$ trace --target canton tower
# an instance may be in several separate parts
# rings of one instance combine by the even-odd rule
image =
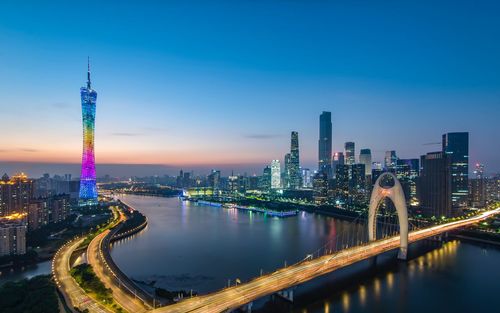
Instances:
[[[95,120],[96,104],[97,92],[91,88],[90,71],[90,62],[88,62],[87,85],[80,88],[82,109],[83,133],[83,141],[82,164],[80,180],[79,203],[82,206],[93,205],[97,204],[96,171],[95,170],[94,143]]]

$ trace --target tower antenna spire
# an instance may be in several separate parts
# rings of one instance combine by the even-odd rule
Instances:
[[[91,89],[91,85],[90,72],[90,58],[88,55],[88,66],[87,81],[87,88],[90,89]]]

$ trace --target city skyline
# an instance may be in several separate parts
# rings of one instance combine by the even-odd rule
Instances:
[[[317,115],[323,111],[332,112],[333,131],[332,152],[343,151],[345,142],[354,141],[357,149],[371,148],[373,161],[382,161],[386,150],[396,150],[400,158],[415,158],[439,148],[439,136],[445,132],[468,131],[470,135],[470,162],[485,164],[487,173],[500,172],[500,148],[487,140],[500,135],[495,119],[500,113],[498,104],[499,86],[497,53],[500,47],[487,38],[494,38],[500,27],[484,27],[484,23],[495,26],[499,22],[489,15],[495,10],[476,9],[463,4],[454,6],[450,15],[442,16],[444,8],[427,13],[419,4],[411,8],[429,19],[436,34],[428,38],[423,36],[427,30],[415,13],[402,30],[391,29],[399,20],[381,13],[383,25],[372,27],[373,18],[364,10],[359,11],[359,20],[329,19],[343,11],[358,11],[355,5],[307,4],[294,3],[285,10],[275,4],[261,4],[255,7],[217,5],[190,9],[189,13],[199,15],[200,21],[191,26],[183,24],[174,16],[189,9],[180,4],[173,4],[161,14],[142,7],[133,8],[132,12],[149,16],[150,20],[135,28],[131,16],[105,5],[96,13],[96,21],[90,25],[77,23],[82,13],[65,7],[33,6],[22,11],[6,4],[0,19],[0,37],[8,46],[0,62],[6,62],[0,80],[6,120],[5,128],[18,130],[1,140],[0,164],[8,166],[14,162],[67,164],[79,164],[80,158],[79,101],[73,87],[80,85],[87,54],[91,55],[100,96],[96,129],[96,164],[156,164],[178,169],[232,167],[237,171],[255,172],[274,159],[280,159],[288,149],[288,134],[293,130],[299,133],[301,140],[301,167],[315,169],[318,157]],[[237,24],[233,34],[217,36],[219,30],[232,21],[229,13],[242,8],[251,10],[243,17],[258,35],[250,36],[247,28]],[[169,19],[186,27],[161,35],[158,41],[146,42],[153,26],[171,27]],[[381,40],[370,53],[359,53],[369,47],[362,41],[348,37],[365,39],[375,36]],[[294,28],[290,22],[299,12],[303,28],[284,30],[280,28],[281,22]],[[117,36],[114,27],[123,27],[124,33],[132,32],[138,36]],[[401,40],[398,51],[390,52],[391,39]],[[471,16],[471,25],[464,26],[458,17]],[[67,30],[60,30],[58,16],[67,21]],[[325,26],[325,31],[318,28],[313,16],[318,17]],[[405,17],[405,6],[390,8]],[[19,128],[19,116],[30,125]],[[107,24],[107,15],[117,22],[115,26]],[[203,8],[214,14],[216,21],[204,13]],[[41,16],[48,17],[42,25],[37,24]],[[208,47],[207,40],[214,40],[215,48]],[[405,31],[414,36],[411,40],[405,39]],[[74,39],[74,34],[93,34]],[[276,39],[280,47],[269,44]],[[299,31],[299,36],[291,36],[292,31]],[[124,92],[124,88],[132,88],[134,92]],[[259,8],[274,15],[260,13]],[[115,34],[112,39],[106,30]]]

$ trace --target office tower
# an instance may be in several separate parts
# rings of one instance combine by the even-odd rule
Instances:
[[[305,188],[311,188],[312,186],[311,172],[310,169],[306,168],[304,168],[300,171],[302,171],[302,187]]]
[[[254,175],[248,177],[247,181],[247,185],[245,189],[254,191],[259,189],[259,177],[254,174]]]
[[[376,165],[381,165],[380,163],[376,162],[375,162],[371,165],[373,166],[371,176],[371,184],[373,185],[382,173],[384,172],[381,166],[379,167]]]
[[[313,178],[313,200],[315,204],[320,205],[324,204],[327,202],[328,192],[328,178],[325,172],[317,172]]]
[[[263,171],[263,175],[261,177],[260,185],[260,189],[266,192],[269,192],[271,189],[272,174],[270,166],[266,166]]]
[[[336,166],[335,181],[334,179],[335,185],[334,192],[336,201],[340,203],[346,203],[349,195],[350,170],[350,166],[345,164],[339,164]]]
[[[349,166],[349,198],[353,204],[366,204],[368,201],[367,185],[366,180],[367,176],[364,174],[366,173],[364,164],[357,163]]]
[[[319,149],[318,156],[319,160],[318,165],[318,171],[326,173],[329,178],[331,177],[332,173],[331,168],[332,146],[332,129],[331,112],[325,112],[324,110],[320,116],[319,135],[318,147]]]
[[[353,142],[346,142],[345,145],[345,164],[350,165],[354,164],[356,163],[355,156],[355,143]]]
[[[398,159],[396,165],[396,175],[402,186],[405,196],[406,201],[408,206],[414,206],[418,205],[417,190],[417,181],[419,174],[420,167],[419,166],[419,159]]]
[[[335,178],[336,174],[336,169],[338,165],[344,165],[345,161],[343,152],[335,152],[333,156],[332,165],[332,178]]]
[[[422,156],[420,160],[421,168],[418,187],[418,196],[421,210],[424,215],[429,216],[441,217],[442,216],[451,216],[451,208],[449,198],[449,194],[446,183],[447,179],[446,160],[444,153],[440,151],[438,152],[432,152]]]
[[[365,176],[371,176],[372,172],[372,163],[371,150],[369,149],[361,149],[360,152],[359,159],[359,163],[364,164],[365,166]]]
[[[220,176],[221,174],[219,170],[212,170],[210,174],[209,174],[207,178],[208,182],[208,186],[212,189],[214,195],[218,195],[220,188]]]
[[[365,181],[366,177],[365,172],[365,166],[364,164],[356,163],[358,164],[354,164],[350,165],[349,186],[349,187],[351,191],[355,191],[363,189],[364,191],[365,187]]]
[[[300,157],[299,159],[299,145],[298,132],[294,131],[291,134],[291,147],[289,165],[289,173],[288,180],[289,188],[293,190],[299,189],[301,186]]]
[[[384,164],[385,170],[390,172],[395,173],[397,160],[396,151],[392,150],[390,151],[386,151],[385,155]]]
[[[236,174],[235,176],[233,173],[228,177],[228,189],[230,193],[234,195],[238,193],[239,189],[239,178]]]
[[[278,160],[272,160],[271,165],[271,189],[277,189],[281,188],[281,176],[280,161]]]
[[[16,213],[27,213],[28,211],[29,204],[33,194],[33,181],[27,177],[24,173],[21,173],[10,177],[5,173],[0,181],[0,216],[7,216]]]
[[[80,181],[79,204],[83,206],[88,205],[97,205],[97,199],[96,174],[95,167],[94,144],[95,118],[97,92],[91,88],[90,71],[90,62],[88,65],[87,82],[87,86],[80,89],[82,110],[83,132],[83,144],[82,163]]]
[[[468,132],[457,132],[453,133],[442,134],[442,150],[446,158],[447,182],[448,191],[451,195],[451,208],[454,215],[459,214],[461,210],[467,206],[468,198],[468,164],[469,142],[469,136]]]
[[[288,189],[290,185],[289,186],[290,170],[291,155],[290,153],[286,153],[284,157],[284,170],[282,174],[282,186],[284,189]]]
[[[486,206],[487,195],[486,180],[484,176],[484,165],[477,163],[475,166],[474,174],[474,178],[469,180],[469,190],[470,206],[477,208],[482,208]]]
[[[22,255],[26,253],[26,233],[27,227],[25,223],[21,221],[0,221],[0,256],[13,255]]]

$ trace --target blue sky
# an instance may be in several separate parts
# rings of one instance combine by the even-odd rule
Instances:
[[[315,168],[317,156],[318,119],[322,110],[332,111],[335,151],[342,150],[344,141],[355,141],[358,154],[360,148],[372,148],[375,160],[381,160],[383,151],[395,149],[400,157],[409,158],[440,148],[426,143],[440,142],[442,132],[470,131],[470,161],[486,163],[487,171],[500,171],[500,128],[497,123],[500,112],[500,34],[499,3],[494,1],[357,1],[230,1],[223,2],[101,1],[40,3],[27,1],[2,1],[0,8],[0,103],[3,125],[9,135],[0,138],[0,161],[79,163],[81,153],[81,119],[79,89],[85,83],[87,54],[91,56],[93,84],[98,93],[96,132],[96,159],[98,163],[128,163],[167,164],[175,167],[233,165],[236,169],[247,163],[259,168],[273,158],[282,159],[289,148],[289,132],[299,131],[303,166]]]

